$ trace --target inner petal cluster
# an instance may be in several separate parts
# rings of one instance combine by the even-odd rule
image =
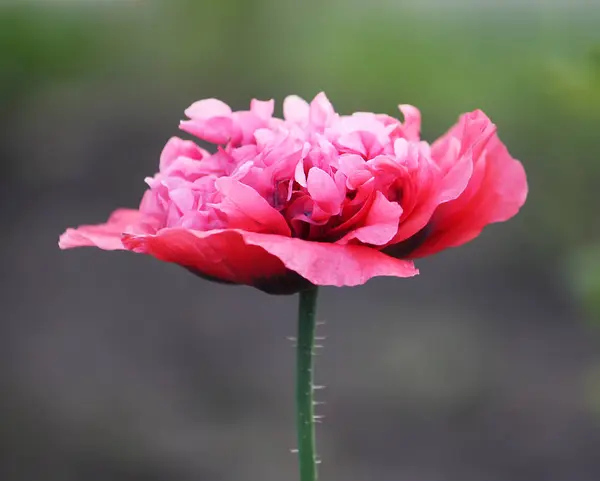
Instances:
[[[149,187],[141,202],[142,230],[152,235],[164,228],[179,227],[201,231],[216,229],[240,229],[251,232],[273,234],[320,242],[351,243],[380,246],[407,239],[425,227],[433,209],[439,204],[443,174],[439,166],[432,160],[429,145],[420,140],[420,115],[414,107],[400,106],[405,122],[386,115],[361,112],[346,116],[337,114],[324,94],[320,94],[309,104],[295,95],[285,99],[283,119],[273,117],[274,101],[253,101],[248,111],[233,112],[226,104],[214,99],[197,102],[185,111],[189,119],[181,123],[182,130],[216,145],[214,154],[202,149],[191,141],[171,138],[161,154],[159,173],[146,180]]]

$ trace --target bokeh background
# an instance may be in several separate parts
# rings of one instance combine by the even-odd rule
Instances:
[[[242,109],[252,97],[281,99],[291,92],[310,98],[323,89],[340,112],[371,110],[395,114],[399,102],[419,105],[424,115],[424,138],[433,140],[450,126],[462,112],[482,107],[498,125],[500,136],[528,170],[530,200],[517,218],[502,226],[493,226],[470,245],[418,262],[422,274],[416,279],[378,279],[356,289],[323,289],[319,313],[327,339],[318,359],[318,381],[328,387],[319,393],[325,420],[318,432],[322,479],[333,481],[595,481],[600,479],[600,177],[600,1],[354,0],[126,0],[0,1],[0,478],[4,481],[286,481],[296,479],[293,420],[293,349],[286,337],[294,334],[295,297],[269,297],[252,289],[221,286],[197,279],[179,268],[140,256],[87,249],[60,253],[56,239],[66,226],[103,221],[114,206],[136,206],[144,189],[143,178],[156,170],[160,150],[192,100],[214,96]]]

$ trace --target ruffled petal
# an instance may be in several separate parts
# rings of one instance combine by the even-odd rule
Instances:
[[[233,113],[230,107],[222,101],[215,99],[205,99],[196,102],[186,109],[184,114],[192,120],[183,121],[179,123],[181,129],[206,141],[217,144],[225,144],[235,136],[240,135],[232,117]]]
[[[309,119],[312,126],[318,129],[323,129],[329,125],[335,116],[335,110],[324,92],[320,92],[313,100],[310,105],[309,114]]]
[[[290,229],[284,217],[275,209],[254,189],[230,177],[221,177],[215,181],[216,188],[223,196],[223,200],[218,208],[228,216],[228,225],[234,228],[242,228],[248,230],[272,233],[287,236],[291,235]]]
[[[298,96],[294,95],[290,95],[285,98],[283,104],[284,119],[291,122],[301,125],[305,125],[308,121],[310,107],[306,101]]]
[[[417,141],[420,139],[421,123],[421,115],[419,110],[414,106],[406,104],[400,104],[398,107],[404,117],[404,121],[402,124],[402,131],[405,138],[411,141]]]
[[[380,192],[376,192],[374,201],[360,227],[344,236],[337,244],[346,244],[350,241],[356,239],[362,243],[377,246],[382,246],[389,242],[397,234],[401,215],[403,211],[400,205],[396,202],[391,202]]]
[[[263,119],[268,119],[272,117],[274,111],[274,107],[275,103],[273,99],[267,101],[263,101],[255,99],[252,99],[250,106],[250,111],[260,118]]]
[[[156,235],[150,236],[123,235],[123,245],[135,252],[149,254],[161,260],[178,264],[207,276],[233,283],[257,286],[263,286],[286,275],[287,271],[291,271],[315,285],[334,286],[354,286],[363,284],[373,277],[380,276],[411,277],[419,273],[411,262],[393,258],[371,248],[363,246],[330,244],[306,241],[295,238],[236,230],[191,231],[182,229],[164,229]]]
[[[229,117],[215,117],[211,119],[180,121],[180,129],[205,141],[216,144],[225,144],[240,133],[235,129],[235,125],[233,119]]]
[[[505,146],[495,134],[495,128],[484,114],[478,111],[460,118],[459,127],[455,127],[433,147],[437,155],[445,155],[446,151],[440,147],[452,144],[448,136],[462,135],[459,139],[461,143],[459,158],[454,160],[457,165],[465,160],[461,157],[473,157],[474,170],[464,191],[455,199],[440,205],[436,210],[431,221],[430,232],[427,239],[411,256],[416,258],[433,254],[446,248],[459,246],[477,237],[487,224],[504,221],[514,216],[525,202],[528,191],[526,175],[522,164],[511,156]]]
[[[125,249],[122,243],[121,238],[122,234],[131,226],[135,225],[139,222],[141,217],[139,211],[130,209],[118,209],[111,215],[106,223],[95,225],[84,225],[77,228],[69,228],[59,237],[59,248],[66,249],[88,246],[95,246],[105,250],[118,250]]]
[[[307,179],[307,188],[308,192],[319,208],[331,215],[336,215],[340,212],[342,203],[345,197],[345,188],[341,191],[332,177],[322,170],[316,167],[312,167],[309,172]]]
[[[171,137],[168,141],[162,151],[160,157],[160,170],[163,171],[167,170],[176,159],[183,157],[190,159],[199,160],[209,153],[202,149],[192,141],[184,140],[177,137]]]

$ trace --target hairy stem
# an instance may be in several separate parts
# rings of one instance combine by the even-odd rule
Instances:
[[[315,441],[315,428],[313,394],[313,356],[316,324],[315,320],[318,289],[314,288],[300,292],[298,322],[296,380],[296,403],[298,450],[300,481],[317,481]]]

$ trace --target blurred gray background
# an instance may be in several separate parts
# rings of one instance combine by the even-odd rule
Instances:
[[[60,252],[56,240],[67,226],[103,221],[115,206],[136,207],[145,188],[143,178],[157,170],[159,150],[176,129],[184,109],[196,99],[215,96],[243,109],[252,97],[282,99],[291,92],[310,98],[323,89],[340,112],[371,110],[395,114],[397,103],[413,103],[424,112],[424,138],[434,141],[462,112],[482,107],[498,125],[500,136],[527,168],[531,193],[523,212],[508,224],[493,226],[470,245],[418,262],[422,275],[413,279],[378,279],[356,289],[322,289],[319,313],[326,345],[318,359],[317,379],[328,388],[318,393],[326,419],[317,432],[323,481],[597,481],[600,477],[600,253],[598,128],[600,124],[600,2],[367,1],[217,0],[11,1],[0,1],[0,269],[0,480],[5,481],[286,481],[296,479],[293,403],[293,349],[286,337],[295,334],[296,297],[271,297],[251,289],[210,284],[180,269],[143,256],[87,249]]]

